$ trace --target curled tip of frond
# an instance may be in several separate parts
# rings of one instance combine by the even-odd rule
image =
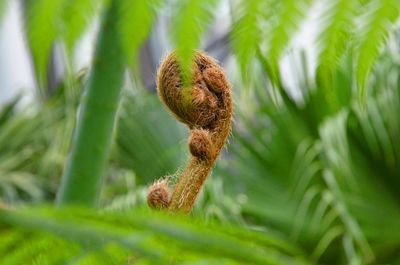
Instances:
[[[149,191],[147,197],[147,202],[149,206],[150,207],[154,209],[164,209],[168,208],[169,204],[169,197],[168,184],[167,180],[163,179],[155,182],[150,186]]]
[[[158,92],[162,100],[165,104],[177,117],[181,121],[186,124],[191,128],[202,127],[207,127],[218,119],[218,110],[225,107],[220,104],[220,94],[225,91],[229,91],[229,86],[222,68],[216,63],[214,59],[202,52],[196,51],[193,64],[192,79],[190,87],[186,86],[183,80],[176,52],[172,52],[165,58],[160,66],[158,74],[157,86]]]

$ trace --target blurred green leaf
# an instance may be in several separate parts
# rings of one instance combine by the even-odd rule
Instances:
[[[313,2],[312,0],[285,0],[280,7],[277,15],[277,19],[276,23],[271,30],[271,36],[270,36],[268,57],[271,67],[271,78],[276,82],[281,83],[277,80],[280,80],[279,73],[279,61],[282,55],[295,33],[300,28],[301,22],[306,16],[308,11],[311,6]]]
[[[47,84],[46,74],[47,72],[47,67],[51,50],[58,36],[58,33],[62,24],[62,18],[60,15],[63,9],[66,0],[26,0],[26,24],[27,38],[32,54],[37,78],[42,96],[45,95],[44,89]]]
[[[357,68],[357,76],[359,96],[360,100],[365,100],[366,86],[367,81],[375,61],[378,56],[381,49],[386,42],[391,31],[400,14],[400,8],[399,3],[395,0],[382,0],[377,1],[371,1],[366,8],[366,18],[361,27],[362,32],[362,36],[360,39],[360,47],[358,47],[358,58],[356,66]]]
[[[97,13],[100,9],[104,1],[102,0],[69,0],[71,1],[66,1],[62,9],[62,28],[60,33],[64,40],[68,51],[72,52],[74,45],[79,38],[87,27],[93,20]]]
[[[123,47],[129,63],[134,62],[130,65],[138,65],[138,61],[137,53],[140,46],[146,39],[151,31],[154,22],[156,18],[156,12],[161,5],[162,0],[148,0],[138,1],[122,0],[120,8],[120,33]]]
[[[213,20],[214,10],[217,6],[218,1],[214,0],[183,0],[177,2],[175,13],[172,18],[170,31],[171,33],[171,39],[176,49],[182,70],[183,76],[186,81],[190,79],[192,64],[195,49],[199,48],[202,38],[206,32],[207,28]]]
[[[358,0],[336,0],[327,2],[321,17],[323,27],[318,38],[321,51],[318,58],[317,80],[323,90],[328,104],[335,107],[338,103],[338,100],[335,96],[335,92],[331,91],[335,88],[332,86],[334,74],[337,70],[340,64],[340,61],[348,48],[352,37],[352,33],[354,26],[355,15],[359,5]]]
[[[233,50],[236,56],[241,70],[242,76],[245,80],[248,78],[251,72],[250,66],[252,61],[255,56],[260,44],[262,40],[260,21],[260,17],[263,13],[262,12],[266,10],[263,2],[269,3],[268,1],[252,0],[247,1],[239,1],[237,9],[238,17],[233,25],[231,35],[231,42]]]
[[[165,109],[156,95],[139,88],[132,92],[127,92],[123,104],[119,118],[116,140],[116,163],[123,167],[131,169],[136,173],[138,184],[146,184],[160,177],[172,174],[182,165],[186,150],[185,137],[186,133],[184,127],[176,122],[176,121]]]
[[[90,255],[100,256],[105,255],[111,259],[126,260],[150,261],[162,264],[168,261],[180,262],[187,261],[197,262],[211,258],[218,260],[236,261],[242,264],[310,264],[300,254],[291,255],[291,244],[273,235],[264,232],[262,236],[239,228],[232,227],[228,229],[217,224],[205,225],[199,220],[194,223],[186,218],[145,211],[133,211],[122,213],[97,213],[87,210],[69,209],[62,210],[42,209],[20,210],[16,211],[0,210],[0,222],[5,229],[0,230],[2,246],[6,244],[11,245],[18,239],[18,234],[30,233],[32,235],[19,244],[19,249],[28,251],[7,252],[7,247],[0,252],[4,265],[17,263],[35,264],[41,256],[47,260],[58,259],[62,256],[73,264],[81,264],[81,258]],[[106,255],[111,246],[119,251],[112,253],[116,256]],[[55,245],[59,245],[51,251],[45,251]]]

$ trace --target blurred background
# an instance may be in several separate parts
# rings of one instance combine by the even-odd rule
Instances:
[[[241,0],[201,1],[149,0],[136,2],[121,17],[122,34],[134,52],[130,53],[131,63],[127,70],[110,161],[101,203],[106,209],[124,209],[144,206],[147,186],[164,175],[174,178],[184,166],[188,156],[186,145],[188,130],[174,119],[162,106],[156,94],[156,73],[161,59],[172,49],[185,47],[200,48],[216,58],[226,71],[234,91],[235,111],[234,128],[228,144],[207,182],[195,209],[195,215],[229,224],[233,223],[258,231],[270,231],[288,239],[303,248],[312,262],[324,264],[400,264],[400,82],[400,39],[399,22],[400,4],[395,0],[322,0],[308,1]],[[12,205],[21,205],[53,202],[69,149],[80,100],[90,69],[102,12],[109,1],[89,0],[56,1],[52,0],[0,0],[0,203]]]

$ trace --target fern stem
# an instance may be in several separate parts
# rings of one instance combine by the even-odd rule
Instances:
[[[187,125],[191,132],[188,143],[190,154],[190,161],[180,176],[170,199],[167,185],[160,185],[160,180],[150,187],[148,195],[148,203],[150,207],[160,209],[167,208],[172,212],[190,213],[195,203],[197,197],[202,187],[225,143],[231,130],[232,109],[231,88],[222,69],[212,58],[197,50],[194,56],[192,82],[188,86],[184,86],[181,69],[175,51],[166,57],[160,67],[157,87],[160,98],[177,119]]]
[[[124,63],[121,45],[119,39],[117,27],[118,15],[118,4],[119,0],[112,0],[104,16],[99,34],[91,72],[88,85],[82,99],[79,118],[76,127],[71,150],[65,167],[61,185],[57,195],[57,205],[74,204],[89,206],[96,206],[102,186],[103,177],[107,160],[109,156],[116,113],[119,101],[121,88],[123,83]]]

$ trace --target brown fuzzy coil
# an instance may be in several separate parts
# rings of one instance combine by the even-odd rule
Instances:
[[[147,202],[150,207],[156,209],[163,209],[168,208],[169,204],[169,195],[167,181],[165,180],[161,180],[152,184],[149,190],[147,198]]]
[[[180,176],[173,193],[168,203],[168,210],[178,212],[190,212],[205,180],[210,172],[214,164],[217,157],[221,151],[231,130],[232,110],[231,89],[224,72],[222,68],[216,63],[214,59],[202,52],[198,51],[195,53],[192,71],[192,80],[189,85],[183,81],[177,54],[174,52],[170,53],[163,61],[159,69],[158,75],[157,86],[158,94],[163,102],[178,120],[186,124],[191,131],[188,144],[191,158],[186,168]]]

